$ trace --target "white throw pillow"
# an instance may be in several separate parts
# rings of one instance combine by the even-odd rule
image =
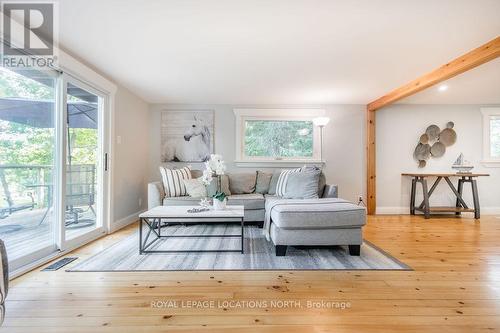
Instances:
[[[283,197],[285,193],[289,173],[301,172],[301,167],[296,169],[282,170],[278,179],[276,190],[276,195],[279,197]]]
[[[203,198],[207,197],[207,190],[204,184],[202,183],[201,178],[197,178],[195,179],[184,179],[183,181],[187,191],[187,193],[190,197],[197,198]]]
[[[170,169],[160,166],[160,171],[162,178],[163,184],[165,191],[165,197],[173,197],[186,196],[187,194],[186,187],[183,181],[185,179],[191,179],[191,167],[187,166],[180,169]]]

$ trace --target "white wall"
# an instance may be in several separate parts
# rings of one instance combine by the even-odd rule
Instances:
[[[478,179],[480,202],[483,213],[500,213],[500,168],[486,168],[481,165],[482,155],[482,118],[479,105],[419,105],[397,104],[377,111],[376,127],[377,157],[377,214],[409,213],[410,178],[402,178],[401,173],[408,172],[453,172],[451,166],[461,151],[476,168],[472,171],[489,173],[492,177],[482,177]],[[443,128],[448,121],[454,121],[458,138],[456,143],[448,148],[444,156],[438,159],[432,157],[425,168],[419,169],[413,158],[413,152],[420,136],[430,124],[435,124]],[[455,205],[455,197],[443,180],[431,197],[431,204],[446,205]],[[465,200],[472,205],[469,184],[464,184]],[[417,198],[421,198],[421,189],[417,187]]]
[[[338,184],[341,197],[355,201],[360,194],[365,195],[365,152],[364,147],[365,105],[310,105],[308,106],[293,106],[297,108],[321,108],[326,110],[326,114],[331,120],[324,131],[324,158],[327,162],[324,171],[328,182]],[[149,181],[155,181],[160,179],[158,168],[160,164],[160,116],[162,110],[187,110],[206,109],[215,111],[215,152],[224,156],[229,171],[242,171],[254,169],[239,168],[234,165],[235,155],[235,117],[233,113],[233,108],[287,108],[287,106],[251,105],[179,105],[155,104],[150,107],[150,122]],[[201,166],[193,165],[194,169]]]
[[[112,231],[137,219],[137,213],[145,209],[147,205],[146,182],[149,158],[149,119],[148,104],[125,88],[119,86],[115,96],[114,138],[113,167],[113,187],[112,192],[113,216]],[[141,198],[142,204],[138,205]]]

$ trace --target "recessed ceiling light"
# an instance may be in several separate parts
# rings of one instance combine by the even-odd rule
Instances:
[[[445,91],[449,88],[448,87],[447,85],[442,85],[438,87],[438,90],[441,91]]]

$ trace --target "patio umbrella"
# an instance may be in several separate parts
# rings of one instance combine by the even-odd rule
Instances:
[[[0,98],[0,119],[7,121],[14,122],[40,128],[50,128],[54,127],[54,102],[50,100],[40,100],[17,98]],[[69,141],[70,135],[70,128],[82,128],[97,129],[97,103],[82,101],[67,101],[67,112],[68,158],[69,167],[71,167],[71,146]]]
[[[40,128],[50,128],[54,127],[54,102],[49,100],[39,100],[16,98],[0,98],[0,119],[7,121],[14,122]],[[67,106],[67,114],[68,128],[82,128],[97,129],[97,110],[98,104],[96,103],[81,101],[68,101]]]

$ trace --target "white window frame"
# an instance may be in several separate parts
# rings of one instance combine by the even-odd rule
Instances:
[[[500,107],[489,107],[485,108],[480,108],[482,114],[483,122],[483,159],[482,164],[487,167],[500,167],[500,158],[491,156],[491,143],[490,122],[492,116],[500,116]]]
[[[244,166],[253,167],[264,166],[271,167],[275,166],[279,167],[284,165],[291,166],[302,166],[305,164],[320,164],[324,163],[320,159],[321,144],[320,135],[320,129],[316,126],[313,127],[313,156],[309,158],[307,157],[303,158],[285,157],[280,158],[266,157],[253,157],[245,156],[244,149],[245,122],[249,120],[271,120],[294,121],[311,121],[317,117],[325,116],[325,110],[321,109],[234,109],[236,123],[235,127],[236,131],[236,150],[235,154],[236,158],[235,162],[237,166]]]

